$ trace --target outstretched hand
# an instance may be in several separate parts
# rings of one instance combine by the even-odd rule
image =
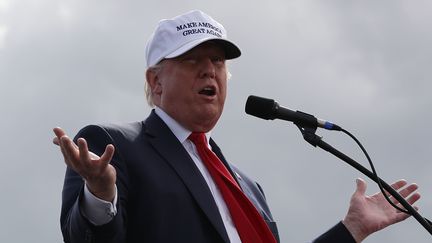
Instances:
[[[353,236],[356,242],[360,242],[367,237],[367,236],[388,226],[406,219],[411,215],[401,212],[390,205],[384,197],[382,193],[377,193],[370,196],[365,195],[367,185],[365,181],[359,178],[356,182],[358,187],[351,198],[350,204],[348,212],[343,221],[344,224]],[[420,194],[416,191],[418,187],[416,184],[411,184],[407,186],[407,182],[404,180],[400,180],[390,185],[411,205],[420,199]],[[390,196],[390,200],[399,207],[403,208],[396,199]],[[417,210],[419,208],[413,207]]]
[[[106,146],[104,153],[100,157],[88,150],[87,141],[83,138],[79,138],[76,145],[61,128],[58,127],[53,129],[56,136],[53,140],[53,143],[59,146],[64,157],[65,163],[76,172],[84,179],[89,190],[91,192],[97,197],[106,201],[113,201],[115,194],[116,170],[110,163],[115,151],[114,146],[110,144]]]

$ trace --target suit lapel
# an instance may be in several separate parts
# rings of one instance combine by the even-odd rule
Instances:
[[[224,157],[220,149],[215,142],[211,138],[210,143],[213,151],[220,159],[237,182],[242,190],[255,206],[258,211],[264,219],[267,224],[279,243],[280,241],[276,224],[273,219],[269,209],[266,203],[261,189],[258,189],[259,185],[252,181],[248,178],[239,170],[233,166],[229,163],[227,161]],[[258,194],[263,196],[257,196]]]
[[[223,155],[220,149],[217,145],[213,140],[209,140],[212,147],[213,152],[217,155],[224,164],[233,177],[237,182],[243,192],[255,206],[261,215],[266,219],[268,218],[265,214],[265,213],[261,207],[260,203],[257,200],[254,194],[251,190],[251,188],[237,171],[234,167],[229,164]]]
[[[236,173],[227,161],[223,155],[220,149],[214,141],[213,139],[210,139],[210,145],[212,149],[212,150],[222,162],[228,170],[233,178],[235,179],[242,189],[243,189],[242,185],[240,182],[241,177],[240,176],[238,173]]]
[[[202,176],[195,164],[187,152],[171,131],[161,119],[152,110],[152,112],[145,122],[145,131],[149,136],[149,141],[158,152],[175,171],[182,180],[198,204],[225,242],[230,242],[218,209],[211,193],[204,178]]]

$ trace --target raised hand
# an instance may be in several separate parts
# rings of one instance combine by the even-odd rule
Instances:
[[[53,143],[59,146],[64,157],[64,160],[66,164],[83,178],[90,192],[91,192],[97,197],[106,201],[113,201],[115,194],[116,170],[110,163],[115,151],[114,146],[110,144],[106,146],[104,153],[100,157],[88,150],[87,141],[83,138],[79,138],[76,145],[61,128],[58,127],[53,129],[56,136],[53,140]]]
[[[344,224],[351,233],[356,241],[356,242],[360,242],[369,235],[390,225],[401,221],[411,216],[402,212],[401,212],[390,205],[384,197],[382,193],[377,193],[370,196],[365,195],[367,185],[365,181],[359,178],[357,181],[357,188],[352,197],[351,198],[350,204],[347,215],[343,221]],[[400,180],[390,185],[411,205],[420,199],[420,194],[416,191],[419,187],[415,184],[411,184],[407,186],[407,182],[404,180]],[[399,204],[395,198],[391,197],[389,198],[399,207],[403,208],[403,206]]]

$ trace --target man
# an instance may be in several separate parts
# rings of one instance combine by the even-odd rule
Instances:
[[[226,60],[240,57],[240,49],[227,39],[224,27],[209,16],[199,11],[192,11],[169,20],[161,20],[146,47],[147,67],[147,99],[155,108],[145,121],[118,125],[93,125],[83,128],[72,142],[61,128],[54,128],[55,136],[54,143],[59,145],[67,165],[63,194],[61,221],[64,242],[245,242],[258,242],[267,243],[279,241],[277,228],[260,187],[225,159],[210,135],[223,110],[229,73],[226,66]],[[369,197],[365,196],[366,185],[364,181],[357,180],[357,189],[352,198],[349,210],[344,220],[314,241],[317,242],[360,242],[371,233],[408,217],[390,207],[380,193]],[[414,183],[399,191],[412,205],[421,195],[413,192],[418,188]],[[392,185],[396,190],[404,187],[407,183],[401,180]]]

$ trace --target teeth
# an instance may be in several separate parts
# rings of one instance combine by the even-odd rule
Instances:
[[[198,93],[206,95],[211,96],[215,94],[215,92],[214,88],[208,87],[205,88]]]

